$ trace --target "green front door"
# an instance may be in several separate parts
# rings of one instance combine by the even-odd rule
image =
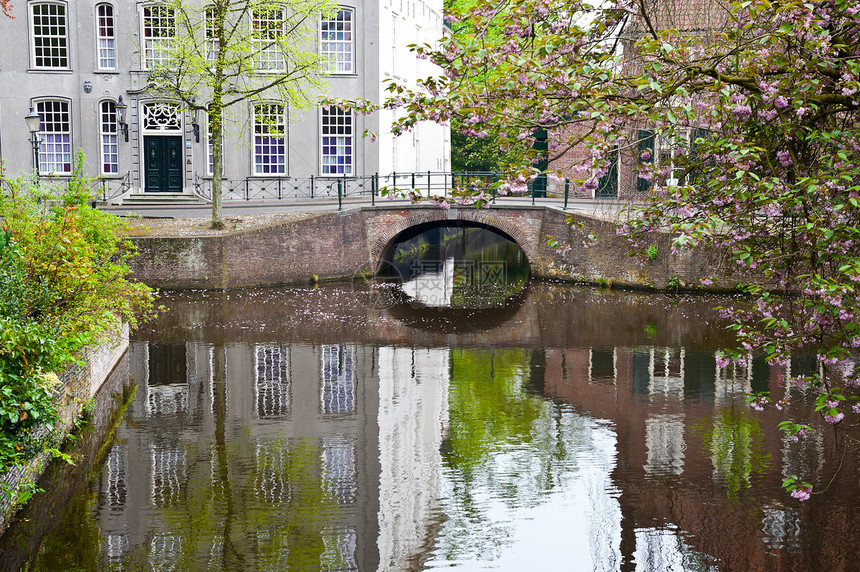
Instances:
[[[182,192],[183,182],[183,163],[182,136],[144,136],[145,175],[145,183],[144,188],[145,192]]]

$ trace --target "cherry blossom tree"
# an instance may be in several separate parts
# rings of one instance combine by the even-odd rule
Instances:
[[[555,176],[572,175],[582,190],[593,191],[618,157],[626,158],[640,190],[620,231],[630,237],[636,250],[652,232],[672,231],[674,249],[717,248],[727,253],[727,264],[756,271],[761,278],[747,288],[752,306],[731,311],[739,343],[719,356],[721,366],[752,352],[764,353],[772,364],[783,364],[798,351],[816,350],[821,373],[790,380],[818,389],[817,411],[835,427],[860,410],[857,392],[860,380],[854,366],[860,341],[860,100],[860,9],[855,0],[688,2],[669,0],[617,0],[593,5],[584,0],[477,0],[464,10],[454,9],[446,16],[453,32],[437,46],[416,46],[417,53],[439,64],[444,73],[411,90],[392,82],[386,106],[403,106],[409,113],[395,125],[395,131],[407,131],[420,121],[456,122],[467,135],[497,137],[504,147],[519,155],[520,167],[497,191],[519,193],[538,172],[533,165],[548,158]],[[808,498],[811,486],[792,476],[784,485],[798,499]],[[532,145],[540,129],[554,134],[545,158]],[[800,436],[810,428],[788,422],[782,426],[791,438]],[[763,395],[750,397],[753,407],[780,406]],[[657,140],[672,160],[655,160]]]

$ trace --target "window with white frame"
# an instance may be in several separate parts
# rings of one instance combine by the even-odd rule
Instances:
[[[211,122],[207,113],[206,129],[207,151],[207,174],[211,176],[214,175],[214,141],[211,130]],[[223,122],[222,125],[222,135],[221,139],[222,159],[222,171],[223,169],[224,146],[223,135]]]
[[[254,106],[254,173],[258,175],[281,174],[286,173],[286,146],[285,142],[286,126],[285,105],[273,104],[259,104]]]
[[[30,9],[32,32],[32,60],[35,68],[69,68],[68,45],[68,32],[67,9],[65,3],[48,2],[32,3]]]
[[[354,11],[346,8],[340,8],[337,13],[329,16],[323,14],[320,26],[320,51],[323,62],[323,72],[330,74],[350,74],[354,72]]]
[[[336,106],[327,106],[322,109],[321,118],[322,174],[349,175],[353,173],[353,114]]]
[[[216,61],[220,46],[216,31],[216,12],[214,7],[207,7],[205,11],[205,33],[207,56],[207,61]]]
[[[144,6],[143,13],[143,29],[145,60],[146,68],[155,68],[168,66],[171,62],[171,52],[175,35],[175,18],[173,10],[167,6]]]
[[[100,124],[100,132],[102,156],[102,174],[114,174],[118,172],[118,127],[115,102],[111,101],[104,101],[101,103]]]
[[[207,121],[207,175],[214,175],[214,146],[212,136]]]
[[[685,185],[684,168],[680,164],[680,160],[687,152],[689,148],[689,141],[690,135],[688,130],[681,130],[673,137],[658,135],[656,143],[656,156],[658,169],[660,172],[661,183],[667,185]]]
[[[112,70],[116,69],[116,49],[115,26],[114,9],[112,5],[107,3],[96,5],[97,31],[97,46],[98,60],[97,65],[99,70]]]
[[[39,152],[39,171],[44,174],[61,174],[70,173],[72,169],[71,136],[71,124],[69,106],[67,101],[50,100],[37,102],[36,107],[41,118],[40,135],[41,142]]]
[[[254,66],[257,71],[264,72],[277,72],[286,70],[285,55],[281,44],[285,34],[284,25],[285,17],[282,9],[272,8],[273,9],[254,10],[252,20],[254,43]]]

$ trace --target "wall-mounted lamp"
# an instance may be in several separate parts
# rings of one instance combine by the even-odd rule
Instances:
[[[129,138],[128,131],[128,125],[126,121],[126,112],[128,108],[128,105],[124,103],[121,95],[120,95],[115,105],[117,121],[120,131],[123,133],[125,142],[128,142]]]
[[[195,105],[195,100],[192,100],[191,119],[192,126],[193,132],[195,138],[195,142],[199,143],[200,139],[200,128],[198,120],[198,113],[199,111]]]
[[[34,167],[34,176],[37,183],[38,183],[40,174],[39,157],[39,151],[42,140],[38,136],[41,125],[41,118],[31,105],[29,113],[24,117],[27,127],[27,128],[31,135],[31,139],[30,140],[33,147]]]

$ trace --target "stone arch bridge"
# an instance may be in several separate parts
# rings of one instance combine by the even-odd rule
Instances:
[[[360,273],[373,273],[391,253],[393,243],[433,227],[482,227],[504,235],[520,245],[528,259],[533,277],[557,279],[624,286],[666,288],[671,280],[695,286],[702,277],[714,277],[717,257],[701,253],[671,256],[668,235],[660,234],[653,236],[660,255],[654,260],[643,261],[628,256],[629,242],[617,236],[613,222],[583,213],[567,212],[552,206],[525,206],[494,205],[488,208],[458,207],[443,209],[433,204],[363,207],[340,211],[311,212],[274,224],[244,228],[234,221],[232,230],[179,236],[159,235],[157,228],[149,235],[132,237],[140,253],[131,266],[135,278],[160,289],[222,289],[306,283],[318,280],[348,280]],[[730,289],[743,280],[743,275],[717,279],[711,288]],[[560,246],[553,248],[549,242],[557,242]]]

